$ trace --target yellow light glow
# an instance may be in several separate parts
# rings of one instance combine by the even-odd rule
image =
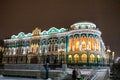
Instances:
[[[100,61],[100,55],[97,55],[98,61]]]
[[[72,55],[69,55],[69,58],[72,58]]]
[[[72,62],[72,55],[69,55],[68,58],[69,62]]]
[[[112,53],[112,60],[114,60],[114,57],[115,53],[113,51]]]
[[[79,45],[79,41],[77,41],[76,45],[77,43],[77,48]]]
[[[100,55],[97,55],[97,58],[100,58]]]
[[[79,41],[77,41],[76,46],[76,51],[79,51]]]
[[[92,37],[89,37],[88,41],[89,39],[88,44],[88,48],[89,50],[93,50],[93,42]]]
[[[86,50],[86,37],[84,35],[82,38],[82,44],[81,42],[82,46],[82,50]]]
[[[30,47],[30,52],[33,52],[33,44],[31,44]]]
[[[86,54],[82,54],[81,58],[82,62],[87,62],[87,55]]]
[[[76,54],[74,56],[74,60],[77,64],[79,61],[79,56],[80,55]]]
[[[95,39],[96,49],[98,52],[99,48],[99,44],[98,39]]]
[[[107,52],[110,53],[112,51],[109,49],[107,49]]]
[[[95,61],[95,57],[92,53],[90,56],[90,62],[94,62]]]
[[[82,41],[82,49],[85,50],[86,46],[86,42],[84,41]]]

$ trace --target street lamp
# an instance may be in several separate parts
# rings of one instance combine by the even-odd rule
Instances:
[[[110,67],[110,59],[111,51],[108,46],[107,52],[109,65]]]
[[[60,51],[59,51],[61,54],[61,66],[63,63],[63,55],[64,49],[60,49]]]
[[[112,52],[112,59],[114,65],[114,58],[115,52]]]

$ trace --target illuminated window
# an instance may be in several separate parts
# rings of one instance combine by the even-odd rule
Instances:
[[[30,47],[30,52],[33,52],[33,44],[31,44]]]
[[[79,61],[79,56],[80,55],[76,54],[75,53],[74,58],[75,63],[78,63]]]
[[[91,40],[91,50],[94,50],[94,42],[92,37]]]
[[[30,48],[30,52],[31,52],[35,53],[38,52],[39,45],[37,44],[31,44]]]
[[[82,44],[81,42],[82,46],[82,50],[86,50],[86,37],[84,35],[82,38]]]
[[[90,62],[94,62],[95,61],[95,57],[92,53],[90,56]]]
[[[72,48],[73,45],[73,39],[69,39],[69,51],[73,51],[73,48],[72,50],[73,47]]]
[[[79,40],[77,40],[76,45],[76,51],[79,51]]]
[[[100,59],[100,55],[97,55],[97,60],[99,63]]]
[[[87,62],[87,56],[84,52],[84,54],[82,54],[81,58],[82,62]]]
[[[57,41],[59,40],[56,39],[49,39],[48,44],[48,51],[57,51],[58,49],[58,45]]]
[[[68,60],[71,64],[72,60],[72,55],[69,55],[68,58]]]
[[[77,37],[78,38],[74,38],[74,49],[75,51],[79,51],[79,38]]]
[[[95,39],[95,44],[97,52],[99,49],[99,44],[98,39]]]
[[[73,46],[74,44],[73,50],[76,51],[76,38],[74,38],[74,41]]]
[[[92,50],[92,37],[89,37],[88,40],[88,49],[91,50]]]

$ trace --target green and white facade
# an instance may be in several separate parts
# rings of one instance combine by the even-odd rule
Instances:
[[[13,35],[12,34],[11,39],[6,39],[4,40],[5,46],[5,51],[3,57],[3,63],[6,64],[23,64],[28,63],[47,64],[45,63],[53,64],[57,64],[66,63],[72,65],[77,64],[82,66],[85,65],[89,66],[94,65],[101,65],[106,64],[106,61],[105,46],[101,36],[101,33],[94,23],[88,22],[78,22],[80,23],[76,23],[70,26],[71,28],[72,29],[68,30],[64,28],[58,29],[54,27],[53,27],[48,30],[41,31],[41,30],[37,28],[30,33],[26,34],[22,32],[21,32],[17,35]]]

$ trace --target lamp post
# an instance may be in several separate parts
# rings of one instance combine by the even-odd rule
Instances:
[[[110,67],[110,63],[111,57],[110,59],[111,51],[108,46],[107,52],[109,65]]]
[[[114,58],[115,52],[112,52],[112,59],[114,65]]]

